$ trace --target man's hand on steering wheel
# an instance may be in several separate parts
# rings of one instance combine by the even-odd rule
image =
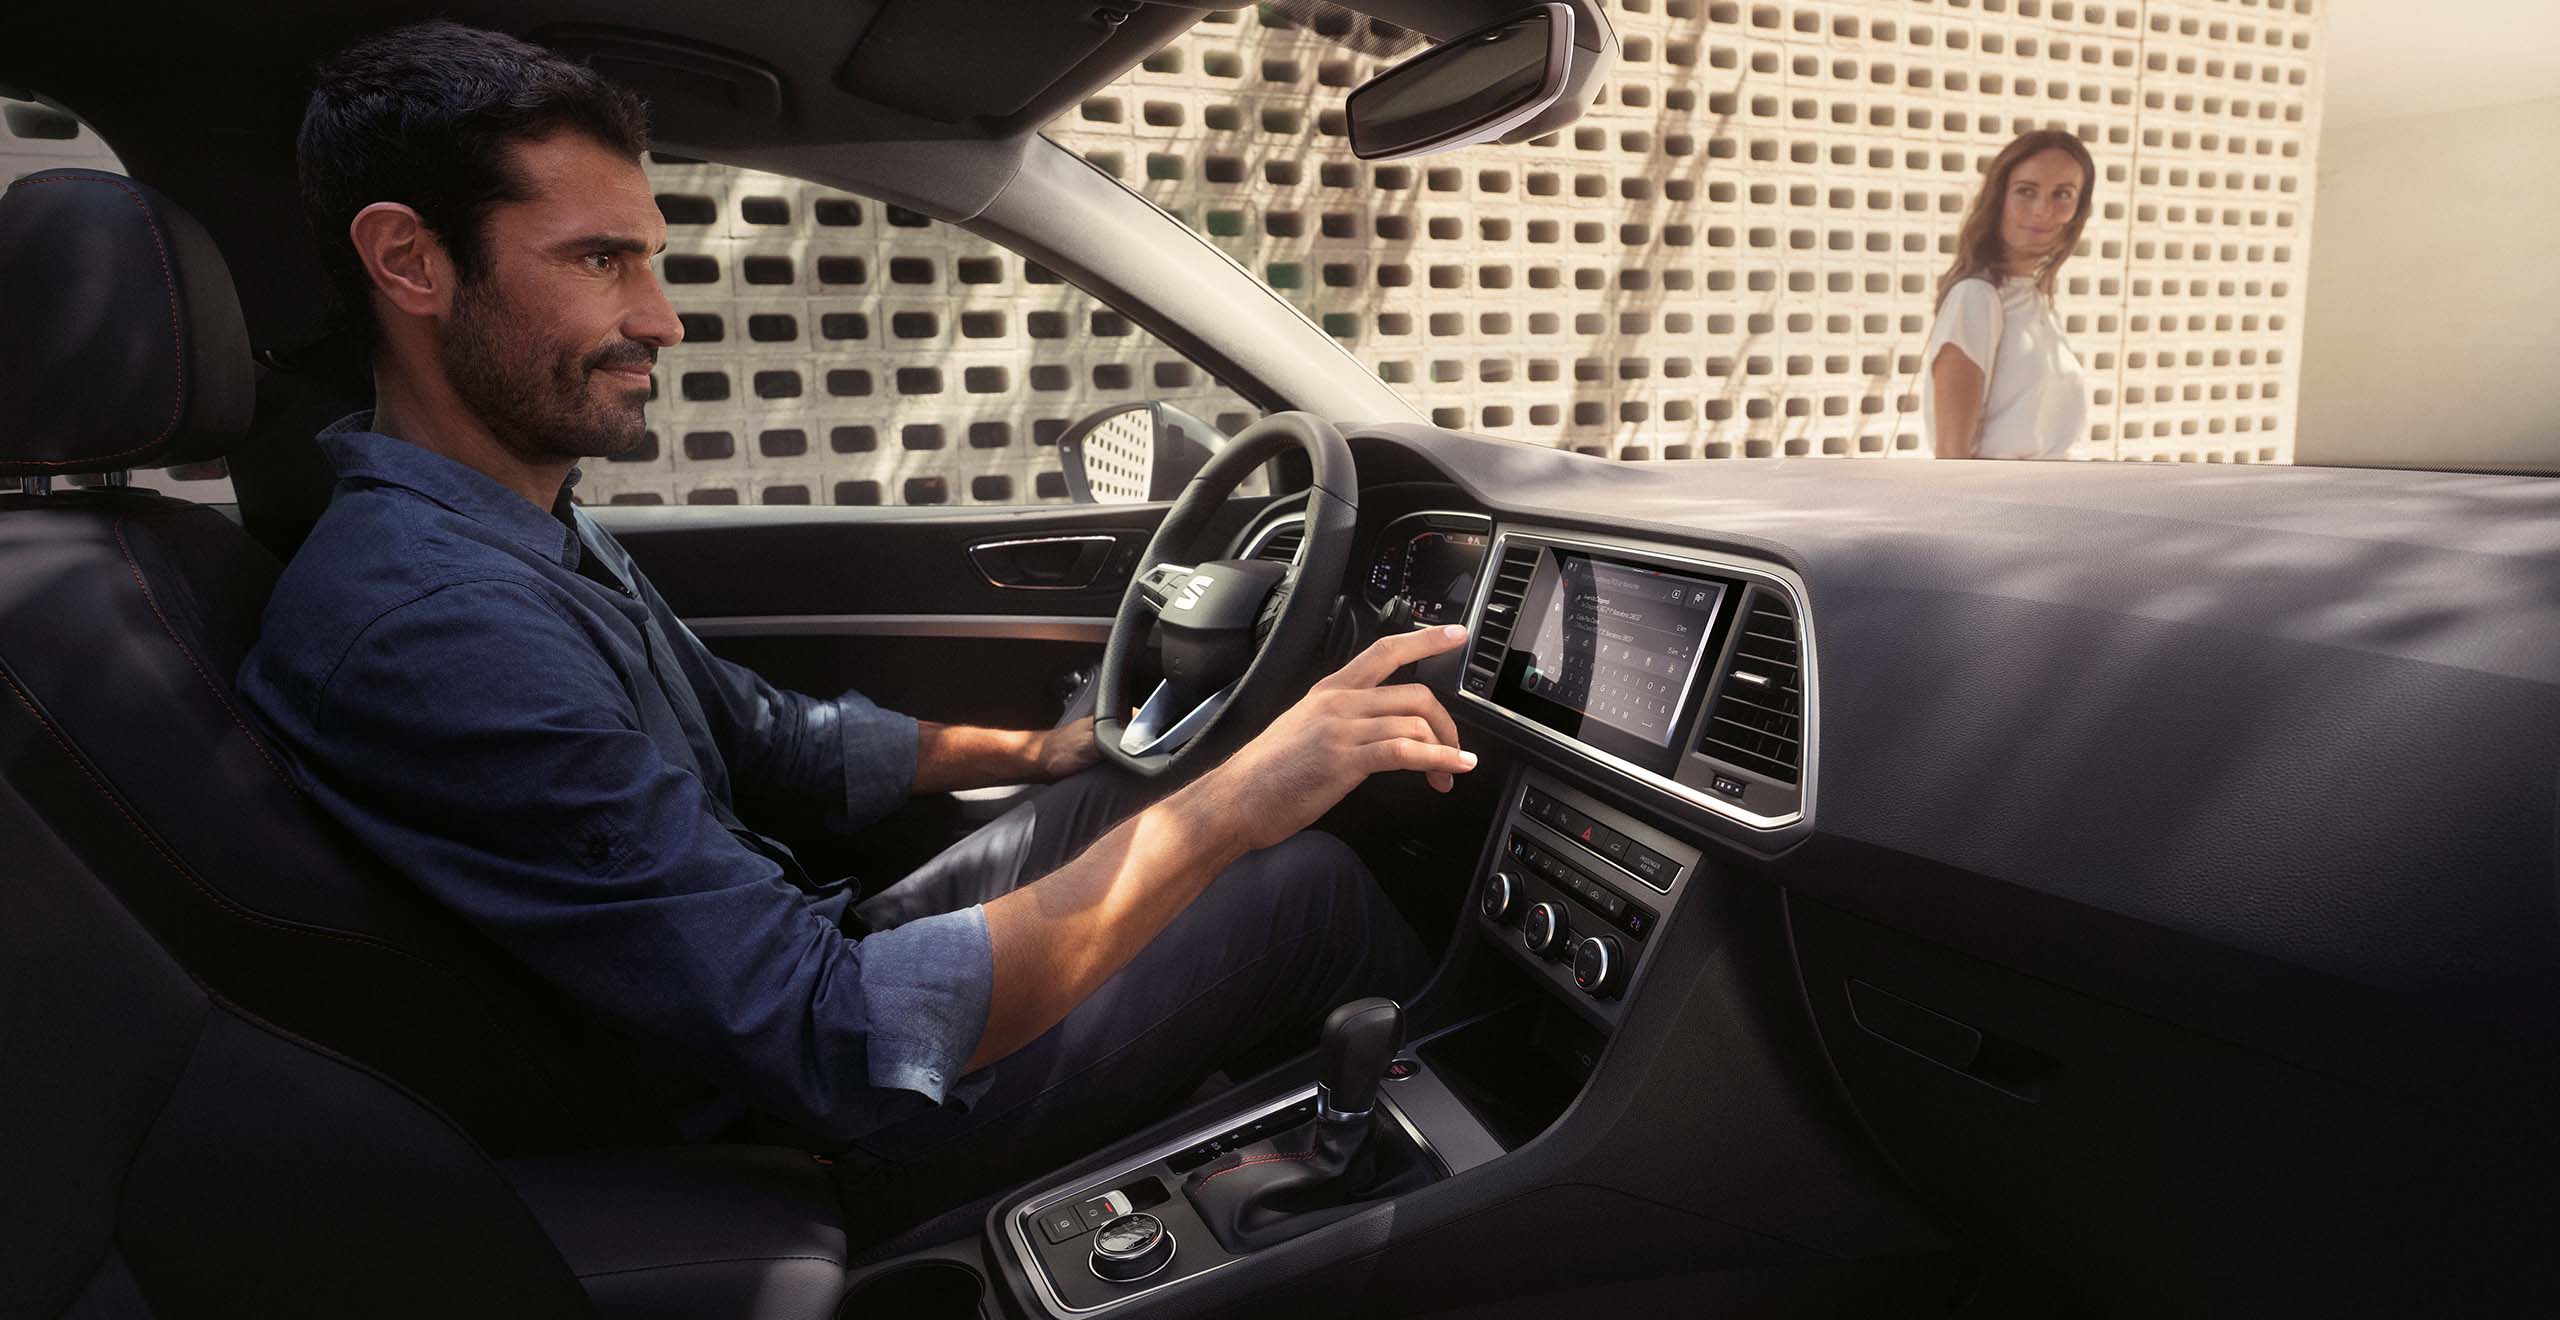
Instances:
[[[1238,832],[1249,850],[1272,846],[1311,825],[1371,773],[1405,770],[1422,772],[1437,791],[1449,791],[1454,775],[1474,768],[1477,756],[1459,748],[1455,723],[1429,689],[1419,684],[1377,686],[1400,668],[1463,645],[1466,629],[1448,625],[1384,637],[1323,680],[1235,754],[1192,786],[1191,794],[1211,802],[1216,817]]]
[[[1041,732],[1033,754],[1039,778],[1045,782],[1054,782],[1096,764],[1101,755],[1095,736],[1093,717],[1087,716],[1070,723]]]

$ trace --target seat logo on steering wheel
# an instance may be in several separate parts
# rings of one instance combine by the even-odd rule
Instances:
[[[1201,573],[1193,576],[1169,604],[1172,609],[1191,610],[1199,603],[1208,588],[1214,584],[1215,579],[1209,574]]]

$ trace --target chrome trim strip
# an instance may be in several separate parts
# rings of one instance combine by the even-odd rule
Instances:
[[[1103,570],[1098,568],[1094,577],[1078,583],[1043,584],[1006,582],[997,579],[979,558],[980,552],[1028,545],[1101,543],[1117,545],[1119,538],[1109,534],[1064,534],[1058,535],[1002,539],[972,543],[967,548],[971,564],[991,586],[1004,590],[1063,591],[1091,590]],[[1105,556],[1103,567],[1107,568],[1109,556]]]
[[[1004,1219],[1006,1236],[1044,1304],[1054,1316],[1088,1315],[1105,1311],[1160,1290],[1211,1274],[1247,1259],[1239,1256],[1204,1270],[1150,1286],[1093,1307],[1068,1306],[1055,1292],[1044,1262],[1024,1233],[1024,1222],[1034,1206],[1049,1204],[1078,1187],[1114,1184],[1134,1172],[1204,1140],[1316,1096],[1316,1088],[1311,1085],[1269,1103],[1192,1132],[1179,1139],[1161,1145],[1099,1177],[1048,1186],[1035,1195],[1014,1202],[1007,1208]]]
[[[1818,675],[1811,613],[1801,581],[1782,567],[1723,559],[1649,542],[1595,540],[1528,527],[1498,529],[1488,556],[1494,570],[1485,574],[1468,614],[1469,640],[1460,672],[1470,668],[1487,601],[1510,543],[1515,537],[1525,542],[1625,556],[1750,578],[1785,592],[1797,615],[1799,659],[1804,687],[1803,758],[1798,810],[1782,815],[1764,817],[1575,739],[1459,686],[1454,695],[1539,736],[1631,778],[1754,829],[1775,830],[1811,818],[1818,775]],[[1691,748],[1680,748],[1680,757],[1691,756]]]
[[[1194,705],[1192,709],[1168,722],[1170,684],[1160,681],[1125,727],[1121,741],[1122,750],[1130,756],[1143,756],[1162,750],[1169,755],[1188,745],[1225,706],[1240,684],[1240,679]]]
[[[1255,559],[1261,549],[1283,529],[1292,525],[1303,525],[1308,520],[1305,513],[1299,512],[1279,516],[1255,530],[1245,543],[1237,557],[1243,559]],[[1303,562],[1305,543],[1303,534],[1300,543],[1290,562],[1293,566]]]
[[[685,619],[685,625],[700,637],[763,636],[872,636],[1059,641],[1101,644],[1107,641],[1113,621],[1107,617],[1042,615],[943,614],[873,614],[718,616]]]

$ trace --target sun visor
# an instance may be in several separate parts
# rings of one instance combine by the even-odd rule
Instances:
[[[1012,118],[1105,48],[1131,19],[1168,8],[1136,0],[1084,0],[1080,3],[1019,2],[1006,5],[1000,21],[993,21],[986,6],[937,0],[889,0],[856,45],[834,79],[842,89],[869,101],[943,123]],[[1184,8],[1185,17],[1196,18],[1197,10]]]

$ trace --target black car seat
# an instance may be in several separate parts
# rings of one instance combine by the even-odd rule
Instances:
[[[318,1316],[580,1316],[591,1312],[578,1280],[494,1165],[451,1123],[375,1077],[239,1014],[206,993],[140,929],[15,792],[0,788],[0,833],[10,852],[0,926],[0,1132],[0,1315],[56,1317]]]
[[[64,477],[219,457],[247,423],[254,380],[241,313],[220,255],[190,218],[138,181],[90,171],[53,169],[18,180],[0,200],[0,469],[28,488],[0,499],[0,988],[0,1320],[22,1316],[550,1316],[732,1316],[803,1320],[832,1314],[845,1291],[847,1247],[834,1180],[804,1152],[752,1146],[564,1152],[662,1138],[681,1082],[661,1079],[333,828],[298,795],[279,757],[232,701],[230,678],[255,631],[278,564],[218,511],[121,485],[63,489]],[[555,1152],[490,1162],[487,1146]]]
[[[241,311],[221,254],[197,223],[143,183],[97,171],[56,168],[19,178],[0,200],[0,479],[18,477],[23,491],[0,497],[0,773],[187,969],[247,1011],[400,1079],[502,1153],[671,1141],[674,1119],[707,1088],[595,1023],[351,840],[299,794],[283,756],[233,699],[232,678],[255,633],[280,565],[219,510],[123,486],[124,470],[218,459],[248,426],[258,379]]]
[[[240,1011],[187,975],[68,850],[49,823],[9,786],[0,786],[0,833],[11,855],[0,875],[0,1214],[0,1318],[249,1317],[571,1317],[816,1320],[836,1314],[846,1292],[846,1246],[830,1178],[803,1153],[769,1148],[708,1147],[548,1156],[498,1165],[452,1121],[390,1081]]]

